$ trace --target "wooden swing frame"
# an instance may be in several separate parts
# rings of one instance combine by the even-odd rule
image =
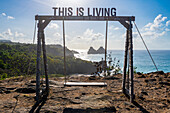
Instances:
[[[132,26],[132,21],[135,21],[135,17],[133,16],[111,16],[113,17],[105,16],[64,16],[42,16],[36,15],[34,19],[38,21],[38,26],[37,45],[37,58],[36,63],[37,61],[36,70],[36,100],[39,101],[42,96],[40,93],[40,64],[41,46],[42,46],[43,55],[44,67],[46,83],[46,88],[45,93],[47,97],[49,94],[49,88],[48,71],[47,58],[46,54],[45,39],[44,30],[49,23],[53,20],[68,21],[117,21],[121,23],[126,29],[126,39],[125,46],[124,63],[122,81],[122,92],[128,96],[130,97],[130,101],[133,102],[134,98],[134,87],[133,76],[134,78],[133,69],[133,53]],[[129,60],[129,74],[127,74],[127,66]],[[127,75],[129,75],[129,78],[127,78]],[[127,56],[129,56],[128,58],[127,60]],[[107,47],[106,45],[105,48]],[[64,28],[62,29],[64,30]],[[64,33],[66,32],[62,32]],[[64,36],[63,38],[65,38]],[[64,42],[64,39],[63,40]],[[65,50],[65,47],[64,48]],[[66,82],[66,79],[65,80]]]

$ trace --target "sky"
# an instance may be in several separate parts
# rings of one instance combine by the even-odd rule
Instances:
[[[73,9],[78,7],[91,8],[116,8],[117,16],[135,16],[135,21],[149,49],[154,50],[170,50],[170,0],[0,0],[0,40],[10,40],[14,42],[27,43],[33,43],[33,37],[35,21],[35,15],[53,15],[54,11],[51,7],[73,7]],[[106,21],[65,21],[66,46],[71,49],[88,49],[91,45],[96,49],[104,45],[106,29]],[[117,49],[121,50],[124,49],[125,38],[125,34],[126,30],[119,22],[114,21],[110,21],[108,27],[108,49]],[[45,29],[45,38],[47,44],[62,44],[63,39],[62,32],[62,21],[52,21]],[[145,49],[143,44],[133,24],[133,37],[134,49]]]

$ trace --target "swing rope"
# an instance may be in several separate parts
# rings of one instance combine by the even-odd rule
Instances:
[[[63,21],[63,44],[64,48],[63,46],[64,52],[64,72],[65,80],[65,85],[67,80],[66,79],[66,60],[65,56],[66,58],[65,49],[65,31],[64,22],[64,18]]]
[[[158,71],[158,69],[152,56],[143,38],[135,22],[133,21],[134,24],[137,30],[140,37],[141,38],[144,45],[153,63],[157,71]]]
[[[107,58],[107,38],[108,26],[108,21],[106,21],[106,29],[105,42],[105,66],[104,71],[106,76],[106,73],[107,61],[106,62]]]
[[[37,25],[37,21],[36,19],[34,28],[33,41],[33,46],[35,42],[36,31]],[[27,76],[29,74],[30,66],[31,63],[30,63],[32,59],[33,55],[33,52],[32,52],[29,63],[27,72]],[[33,50],[34,50],[34,49],[33,48]]]

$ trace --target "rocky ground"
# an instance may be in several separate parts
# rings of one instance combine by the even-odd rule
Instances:
[[[106,87],[99,87],[95,86],[81,87],[74,86],[74,87],[63,87],[64,78],[50,78],[50,94],[45,104],[41,108],[40,112],[65,113],[110,113],[114,112],[127,113],[129,112],[134,113],[138,112],[165,113],[170,113],[170,73],[156,72],[145,74],[139,73],[135,75],[134,81],[135,99],[135,104],[130,103],[128,98],[121,92],[121,86],[122,78],[121,80],[122,75],[120,74],[109,77],[104,78],[83,76],[71,76],[68,81],[86,81],[90,82],[90,81],[94,82],[100,81],[105,82],[109,85]],[[31,77],[21,77],[17,78],[2,80],[0,82],[0,113],[22,113],[29,112],[35,103],[35,79]]]

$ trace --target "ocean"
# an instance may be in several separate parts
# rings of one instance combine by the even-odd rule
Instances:
[[[134,55],[133,53],[134,61],[134,67],[137,67],[136,71],[146,73],[153,72],[157,71],[149,55],[146,50],[134,50]],[[150,50],[150,52],[157,66],[159,71],[170,72],[170,50]],[[87,54],[87,50],[76,50],[80,53],[73,55],[77,58],[80,58],[84,60],[93,61],[101,61],[102,57],[104,60],[104,54]],[[124,55],[124,50],[108,50],[108,54],[111,54],[112,59],[116,58],[116,63],[119,59],[120,61],[119,66],[120,64],[121,69],[123,69]]]

